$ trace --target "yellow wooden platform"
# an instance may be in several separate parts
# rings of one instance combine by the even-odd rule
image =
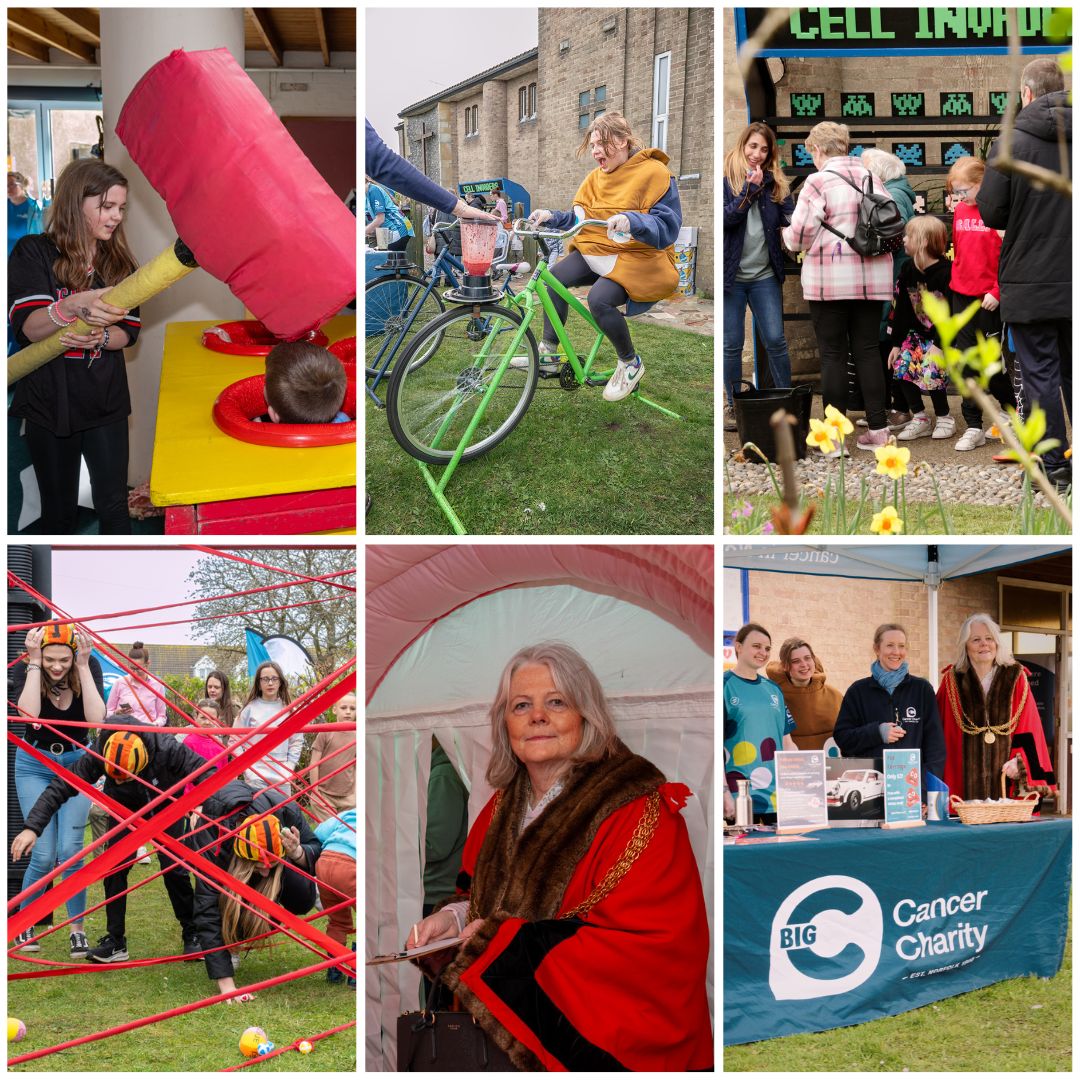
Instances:
[[[151,501],[158,506],[189,505],[252,497],[356,486],[357,444],[310,448],[265,447],[240,441],[224,434],[214,423],[211,409],[218,393],[230,383],[264,371],[264,358],[223,355],[201,346],[202,331],[220,319],[166,324],[166,328],[150,486]],[[335,316],[321,327],[331,343],[355,334],[355,316]]]

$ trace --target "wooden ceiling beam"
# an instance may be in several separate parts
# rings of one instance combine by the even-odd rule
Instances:
[[[8,9],[8,26],[16,31],[91,65],[96,64],[96,54],[92,46],[77,39],[47,22],[35,12],[25,9]]]
[[[278,67],[283,67],[283,50],[277,35],[270,20],[270,9],[253,9],[247,9],[252,18],[258,33],[263,42],[265,47]]]
[[[49,64],[49,55],[48,48],[39,42],[24,35],[13,29],[9,28],[8,39],[8,48],[13,52],[33,60]]]
[[[94,45],[101,46],[100,17],[99,13],[90,9],[65,9],[55,8],[56,13],[76,25],[86,33],[92,37]]]
[[[316,7],[313,11],[317,34],[325,68],[330,66],[330,48],[326,23],[325,11]]]

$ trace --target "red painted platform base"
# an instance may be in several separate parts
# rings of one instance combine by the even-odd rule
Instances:
[[[343,487],[317,491],[254,497],[200,504],[167,507],[165,517],[165,534],[170,535],[215,534],[277,534],[356,532],[356,487]]]

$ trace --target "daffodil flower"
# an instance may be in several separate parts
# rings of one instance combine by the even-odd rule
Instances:
[[[877,461],[876,472],[889,477],[894,480],[898,480],[907,475],[910,450],[906,447],[899,447],[891,444],[883,447],[877,447],[874,451]]]
[[[805,441],[810,448],[816,447],[826,453],[830,453],[835,449],[833,441],[835,430],[831,424],[811,418],[810,423],[811,430]]]
[[[844,437],[854,432],[854,427],[847,417],[834,406],[828,405],[825,409],[825,418],[824,423],[834,429],[834,437],[837,442],[842,442]]]
[[[870,527],[872,533],[884,535],[896,535],[903,531],[903,521],[898,515],[896,508],[890,505],[883,507],[882,511],[874,515]]]

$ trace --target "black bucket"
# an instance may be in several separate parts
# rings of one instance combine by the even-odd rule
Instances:
[[[756,389],[749,382],[735,384],[746,389],[733,389],[732,395],[740,444],[753,442],[770,461],[777,461],[774,433],[769,420],[778,409],[783,409],[797,419],[793,436],[796,460],[805,459],[808,450],[806,439],[809,433],[813,392],[812,385],[806,384],[791,388]],[[760,460],[751,451],[747,460],[754,461]]]

